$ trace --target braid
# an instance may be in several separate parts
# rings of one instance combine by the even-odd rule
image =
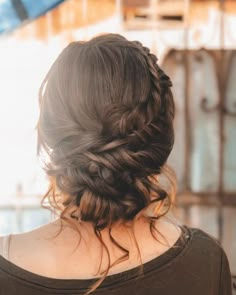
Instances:
[[[157,62],[158,60],[155,54],[150,53],[150,49],[144,46],[138,41],[133,41],[133,45],[134,43],[141,51],[146,61],[148,66],[151,79],[151,96],[153,100],[151,105],[149,109],[147,111],[157,114],[160,114],[165,115],[166,111],[166,105],[165,107],[164,96],[165,92],[169,90],[169,89],[172,85],[172,83],[170,79],[158,65]],[[173,111],[172,116],[174,115],[174,109]],[[173,109],[174,107],[174,103],[172,107]]]
[[[105,104],[98,114],[100,120],[96,120],[96,130],[92,129],[90,122],[81,124],[77,127],[77,122],[72,121],[63,128],[72,127],[63,138],[60,133],[56,136],[57,140],[52,148],[53,152],[50,155],[51,161],[47,167],[47,173],[55,179],[59,189],[69,197],[63,204],[75,204],[80,207],[81,220],[94,222],[96,227],[106,226],[118,220],[131,220],[151,202],[151,194],[164,200],[169,194],[161,188],[157,180],[153,181],[153,176],[159,174],[169,155],[173,145],[173,130],[174,104],[170,88],[172,84],[169,78],[160,68],[157,64],[157,57],[138,41],[130,42],[122,38],[116,46],[122,51],[126,51],[126,55],[130,52],[136,59],[130,67],[137,67],[132,73],[141,75],[140,84],[145,80],[144,90],[137,91],[139,80],[127,86],[127,97],[122,100],[117,99]],[[40,130],[39,134],[48,137],[48,142],[42,146],[52,145],[53,137]],[[52,121],[53,126],[57,126],[55,117]],[[51,70],[47,87],[50,87],[50,76],[53,72]],[[125,96],[126,92],[119,92],[119,96]],[[87,124],[86,130],[81,128],[82,124]],[[44,95],[50,94],[50,89],[46,90]],[[132,83],[124,79],[123,84]],[[125,71],[129,73],[129,65]],[[118,74],[117,79],[123,74]],[[62,121],[58,121],[59,127]],[[82,119],[85,114],[81,113]]]
[[[102,277],[86,294],[96,289],[104,279],[111,267],[121,261],[129,258],[129,251],[121,246],[111,235],[111,229],[114,223],[119,222],[125,224],[129,221],[134,221],[141,216],[149,222],[152,235],[156,238],[154,221],[166,214],[170,207],[175,193],[175,177],[171,170],[166,167],[166,163],[173,146],[174,138],[173,122],[174,114],[174,103],[170,88],[172,84],[169,78],[158,65],[156,56],[146,47],[137,41],[130,42],[120,35],[109,34],[94,38],[86,42],[74,42],[66,48],[55,62],[45,79],[40,90],[40,115],[38,123],[38,151],[48,153],[48,160],[45,169],[51,180],[51,186],[41,202],[47,199],[56,213],[60,213],[60,219],[64,219],[73,226],[72,218],[83,222],[90,222],[93,226],[94,232],[108,255],[108,265],[105,272],[100,272],[101,262],[98,272]],[[110,240],[125,254],[111,265],[108,249],[101,236],[100,230],[109,227]],[[162,174],[167,177],[170,187],[163,186],[158,176]],[[152,215],[145,209],[154,202],[158,202]]]

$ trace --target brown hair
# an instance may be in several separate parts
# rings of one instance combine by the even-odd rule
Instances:
[[[155,230],[154,221],[168,210],[171,204],[175,189],[174,178],[171,171],[165,164],[174,144],[174,133],[173,129],[174,107],[170,78],[158,67],[156,56],[140,43],[136,41],[128,41],[123,36],[115,34],[108,34],[96,37],[87,42],[73,42],[63,50],[49,71],[40,89],[39,97],[40,107],[40,114],[37,127],[38,133],[38,153],[47,151],[48,159],[45,168],[51,179],[51,185],[43,200],[48,198],[52,208],[59,212],[61,218],[69,222],[71,218],[76,218],[83,222],[89,222],[93,225],[95,233],[107,252],[109,258],[109,252],[101,238],[100,231],[105,228],[109,228],[111,233],[112,226],[117,222],[125,223],[136,220],[141,215],[150,222],[150,229],[153,236]],[[155,216],[148,216],[144,214],[146,208],[155,201],[158,208],[165,203],[166,211],[156,210]],[[164,172],[167,176],[171,183],[171,190],[162,187],[157,176]],[[111,241],[125,253],[119,261],[129,258],[129,251],[121,246],[110,234]],[[99,281],[88,293],[102,283],[112,265],[109,264],[102,277]],[[74,211],[66,218],[66,214],[72,206],[78,208],[79,215]],[[66,200],[60,205],[60,195],[66,196]]]

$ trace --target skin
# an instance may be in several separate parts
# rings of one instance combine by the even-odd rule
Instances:
[[[58,219],[52,222],[28,232],[12,235],[11,240],[9,254],[9,260],[13,263],[28,271],[44,276],[61,279],[87,279],[96,277],[97,272],[101,256],[101,246],[94,233],[91,224],[87,223],[75,224],[79,229],[82,238],[78,248],[76,248],[79,237],[77,233],[63,220],[63,231],[55,238],[53,238],[58,232],[60,228],[60,220]],[[170,222],[164,216],[156,222],[156,229],[165,236],[165,241],[159,234],[158,238],[160,242],[157,242],[151,235],[148,224],[142,219],[137,220],[134,226],[134,230],[137,242],[138,243],[143,263],[151,260],[159,256],[168,250],[178,239],[181,233],[180,228]],[[130,257],[127,261],[120,263],[112,268],[108,275],[118,273],[140,265],[140,261],[131,230],[128,226],[118,225],[112,229],[112,234],[117,241],[124,247],[130,250]],[[102,230],[102,237],[108,248],[111,256],[111,263],[123,254],[119,249],[113,245],[109,238],[108,229]],[[102,263],[102,269],[106,268],[107,259],[104,252]],[[0,255],[2,255],[2,239],[0,236]]]

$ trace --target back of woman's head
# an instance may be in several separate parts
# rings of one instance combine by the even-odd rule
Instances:
[[[46,168],[48,174],[55,182],[51,189],[57,188],[65,196],[64,205],[65,211],[72,206],[77,206],[81,221],[91,222],[97,230],[113,224],[118,221],[126,222],[132,220],[154,200],[161,200],[168,199],[169,195],[167,191],[161,187],[156,176],[160,174],[172,149],[174,138],[173,128],[174,106],[172,95],[170,89],[171,83],[169,79],[159,67],[155,55],[151,54],[148,49],[138,42],[131,42],[119,35],[109,34],[94,38],[86,42],[74,42],[65,48],[53,65],[46,78],[40,90],[40,116],[38,124],[38,149],[48,151],[49,159]]]

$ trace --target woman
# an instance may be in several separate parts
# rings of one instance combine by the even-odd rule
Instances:
[[[174,105],[169,77],[158,67],[156,57],[138,42],[131,42],[119,35],[108,34],[94,38],[87,42],[73,42],[62,52],[51,68],[40,89],[40,115],[37,127],[38,133],[38,152],[47,158],[45,168],[51,184],[44,200],[49,200],[51,206],[60,217],[54,221],[30,232],[3,237],[1,241],[0,272],[0,294],[114,294],[157,294],[161,295],[176,294],[227,295],[231,294],[231,284],[229,266],[224,252],[215,240],[202,231],[182,226],[172,221],[169,211],[175,194],[175,177],[166,163],[174,142],[173,122],[174,114]]]

